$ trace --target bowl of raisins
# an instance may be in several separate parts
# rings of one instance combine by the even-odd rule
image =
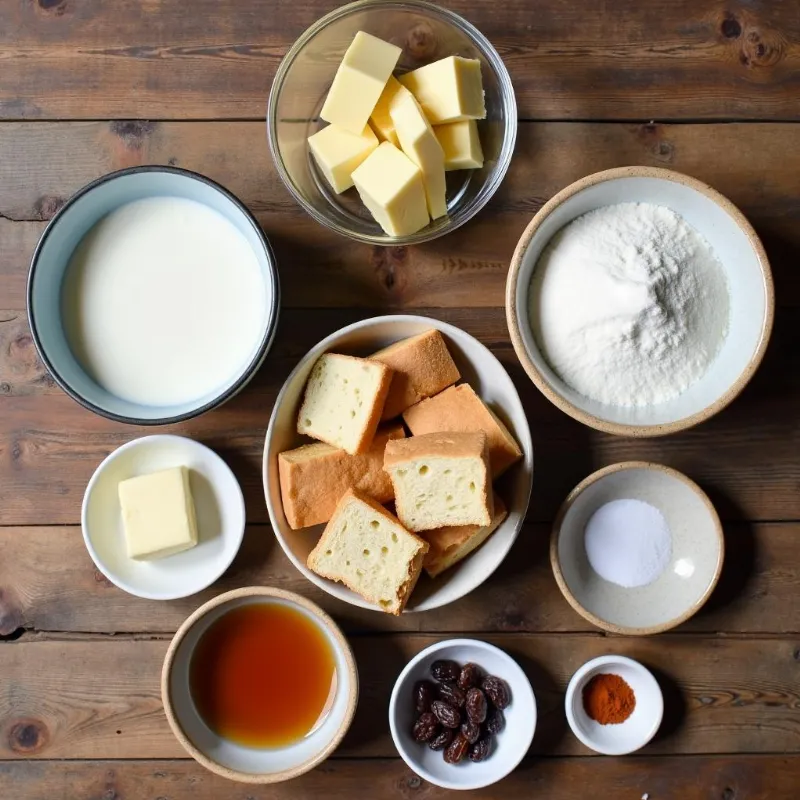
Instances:
[[[512,772],[528,751],[535,731],[537,715],[535,696],[527,676],[513,658],[502,650],[483,641],[471,639],[453,639],[434,644],[422,651],[407,664],[395,683],[389,706],[389,721],[393,740],[402,758],[418,775],[431,783],[447,789],[478,789],[497,782]]]

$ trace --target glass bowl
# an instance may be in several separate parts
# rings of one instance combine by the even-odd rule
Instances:
[[[516,102],[510,76],[494,47],[476,28],[455,13],[422,0],[361,0],[334,10],[311,26],[293,45],[278,68],[269,97],[267,115],[268,140],[279,175],[296,200],[318,222],[346,236],[373,245],[408,245],[433,240],[463,225],[485,205],[501,183],[511,160],[517,132]],[[316,167],[307,145],[307,138],[326,124],[318,116],[341,59],[359,29],[403,48],[396,71],[405,72],[451,55],[480,59],[488,118],[477,122],[484,155],[484,167],[478,170],[462,170],[447,173],[447,214],[414,234],[401,237],[389,237],[373,219],[354,189],[337,196]]]

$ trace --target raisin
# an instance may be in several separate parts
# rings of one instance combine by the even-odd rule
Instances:
[[[508,689],[504,681],[494,676],[487,676],[483,681],[481,685],[483,690],[495,707],[501,710],[505,709],[510,703],[510,698]]]
[[[497,734],[502,730],[505,724],[504,713],[499,709],[493,708],[488,712],[485,724],[485,730],[490,734]]]
[[[464,692],[454,684],[441,684],[439,687],[439,699],[447,703],[455,708],[461,708],[465,703],[466,697]]]
[[[457,681],[459,688],[465,691],[470,688],[477,686],[480,680],[481,674],[480,668],[475,663],[468,663],[462,668]]]
[[[470,747],[468,755],[470,760],[474,762],[479,762],[485,760],[489,755],[491,751],[491,737],[483,737],[476,742]]]
[[[461,715],[456,709],[442,701],[438,700],[431,703],[431,711],[438,721],[445,727],[453,729],[458,728],[461,723]]]
[[[481,733],[481,726],[471,721],[467,721],[462,724],[460,728],[460,732],[467,740],[470,744],[474,744],[480,737]]]
[[[456,733],[451,729],[445,728],[433,738],[429,740],[428,745],[431,750],[438,751],[444,750],[452,741]]]
[[[417,713],[421,714],[430,710],[430,706],[435,696],[435,690],[434,686],[430,681],[424,680],[420,680],[414,684],[414,702]]]
[[[421,743],[428,741],[439,732],[439,723],[436,716],[433,713],[427,712],[421,715],[414,725],[412,733],[414,740]]]
[[[486,697],[480,689],[474,687],[468,690],[466,697],[466,713],[469,720],[477,724],[483,723],[486,718],[488,707]]]
[[[459,732],[445,751],[444,756],[445,762],[451,764],[458,764],[465,756],[470,746],[468,741]]]
[[[431,673],[434,679],[441,683],[452,683],[456,682],[461,671],[455,661],[449,660],[436,660],[431,667]]]

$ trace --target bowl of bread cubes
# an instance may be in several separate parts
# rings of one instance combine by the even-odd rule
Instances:
[[[437,608],[463,597],[483,582],[505,558],[521,528],[529,502],[533,472],[533,450],[526,415],[510,377],[492,353],[469,334],[449,324],[423,316],[393,315],[364,320],[339,330],[315,346],[292,372],[277,397],[266,435],[263,462],[264,488],[270,519],[276,538],[294,565],[313,583],[344,602],[393,614]]]

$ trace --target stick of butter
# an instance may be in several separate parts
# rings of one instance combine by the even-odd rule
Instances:
[[[367,125],[359,136],[333,124],[320,130],[308,138],[308,143],[315,160],[326,179],[336,193],[340,193],[353,186],[352,173],[378,146],[379,142],[373,130]]]
[[[118,487],[128,557],[140,560],[156,559],[175,554],[194,547],[198,541],[194,504],[190,490],[188,470],[184,467],[177,467],[121,481]]]
[[[466,169],[477,169],[483,167],[483,154],[477,127],[477,123],[474,119],[470,119],[433,127],[434,132],[444,152],[446,171]]]
[[[412,234],[426,226],[429,221],[422,172],[407,156],[391,143],[384,142],[353,172],[352,177],[361,198],[373,216],[389,236],[400,236]]]
[[[362,31],[358,31],[346,52],[336,74],[320,114],[323,120],[335,124],[358,135],[364,130],[385,86],[395,67],[402,51],[397,47]]]
[[[388,141],[398,147],[400,145],[389,110],[391,102],[398,91],[408,92],[394,76],[390,76],[382,93],[370,117],[369,123],[381,141]]]
[[[431,124],[436,125],[468,119],[484,119],[486,115],[480,63],[477,59],[468,59],[458,56],[449,56],[401,76],[398,81],[411,91],[418,101]]]
[[[421,169],[425,186],[428,211],[431,219],[436,219],[447,214],[444,152],[420,106],[411,93],[406,90],[395,94],[390,105],[390,112],[403,152]]]

